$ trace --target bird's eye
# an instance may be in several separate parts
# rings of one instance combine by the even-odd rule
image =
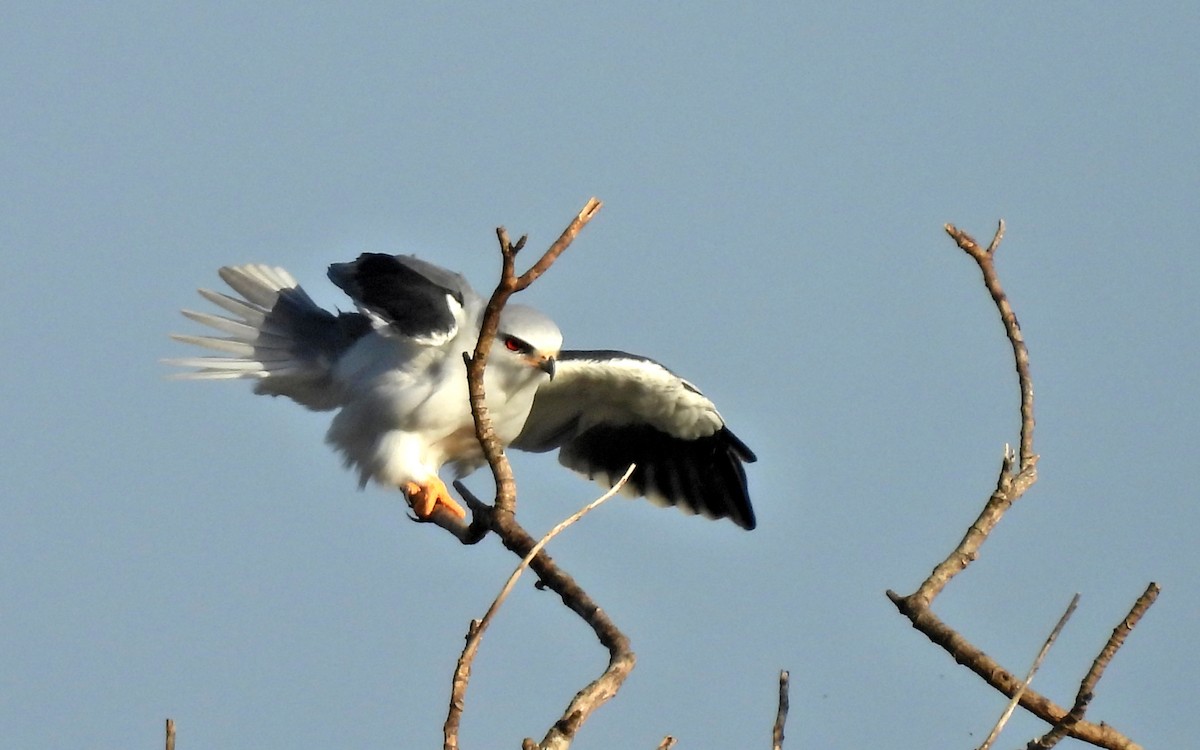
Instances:
[[[505,347],[510,351],[515,352],[521,352],[525,349],[522,344],[518,339],[511,337],[506,337],[504,340]]]

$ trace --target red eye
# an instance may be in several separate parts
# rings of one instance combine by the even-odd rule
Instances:
[[[510,351],[515,352],[519,352],[523,351],[523,346],[517,339],[510,337],[506,337],[504,343],[506,348]]]

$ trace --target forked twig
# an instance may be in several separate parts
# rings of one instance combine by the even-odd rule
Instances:
[[[1029,463],[1036,460],[1033,450],[1033,434],[1034,424],[1033,407],[1034,393],[1030,370],[1029,356],[1017,318],[1001,285],[994,264],[994,257],[1006,230],[1004,221],[1000,220],[994,236],[986,249],[981,248],[971,236],[950,224],[945,225],[945,231],[955,240],[956,244],[976,261],[980,268],[984,283],[998,310],[1008,338],[1012,346],[1021,395],[1020,408],[1021,419],[1018,467],[1023,471]]]
[[[1036,482],[1038,457],[1033,451],[1034,411],[1033,388],[1028,351],[1014,311],[1001,285],[994,263],[994,256],[1005,230],[1004,222],[1000,221],[994,237],[986,249],[981,248],[973,238],[952,225],[946,224],[946,231],[979,266],[984,283],[996,306],[1013,351],[1020,392],[1020,433],[1019,452],[1017,456],[1006,446],[995,489],[982,511],[958,545],[931,573],[911,597],[927,606],[940,593],[953,577],[964,570],[977,556],[979,548],[1010,506]]]
[[[456,736],[464,708],[465,694],[469,683],[472,665],[478,650],[483,634],[521,575],[529,566],[533,558],[558,534],[581,519],[585,515],[620,492],[636,468],[632,463],[623,476],[606,492],[558,524],[542,537],[524,557],[509,577],[483,616],[470,624],[464,648],[459,657],[453,677],[449,712],[444,727],[444,736]]]
[[[512,294],[523,290],[544,273],[569,246],[578,234],[601,208],[602,203],[593,196],[537,262],[521,276],[515,274],[515,257],[524,246],[527,238],[523,235],[516,244],[510,243],[505,227],[496,228],[502,257],[501,279],[486,306],[476,347],[467,362],[467,374],[470,398],[477,435],[496,481],[495,511],[510,514],[514,512],[516,499],[515,484],[511,469],[491,426],[484,396],[483,374],[498,327],[500,314]]]
[[[604,672],[575,695],[560,718],[549,730],[540,744],[526,738],[523,746],[554,750],[568,747],[580,727],[592,713],[614,695],[637,662],[628,639],[591,597],[543,551],[534,551],[538,543],[515,520],[516,488],[511,468],[495,435],[487,410],[483,385],[483,373],[497,329],[501,311],[511,295],[525,288],[545,272],[594,216],[602,204],[593,197],[538,261],[521,276],[515,274],[515,257],[525,244],[525,236],[513,244],[502,226],[497,232],[502,258],[501,278],[485,309],[479,338],[473,355],[466,357],[468,386],[477,437],[495,479],[496,495],[493,507],[484,514],[488,528],[496,534],[506,548],[523,558],[529,556],[528,564],[546,587],[558,594],[564,604],[588,624],[609,653],[609,662]],[[453,705],[444,730],[444,747],[449,750],[457,749],[458,714]]]
[[[1138,745],[1108,725],[1083,721],[1081,709],[1077,716],[1034,691],[940,619],[931,609],[932,602],[954,576],[962,572],[977,557],[980,547],[1011,505],[1022,496],[1037,479],[1037,456],[1033,449],[1034,394],[1029,365],[1029,355],[1018,321],[996,273],[994,257],[1006,229],[1002,220],[991,242],[984,249],[969,235],[949,224],[944,228],[961,249],[974,259],[981,271],[984,283],[997,308],[1013,353],[1020,389],[1020,438],[1016,452],[1006,446],[995,488],[981,512],[952,552],[938,564],[913,594],[902,596],[889,589],[887,596],[918,630],[993,687],[1016,701],[1025,709],[1073,737],[1110,750],[1139,750]],[[1126,622],[1130,628],[1137,618],[1127,618]],[[1141,612],[1154,600],[1150,595]],[[1119,647],[1123,634],[1111,650]]]

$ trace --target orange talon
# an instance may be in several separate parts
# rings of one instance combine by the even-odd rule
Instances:
[[[466,519],[466,511],[450,495],[446,486],[436,475],[425,485],[415,482],[407,482],[401,487],[418,519],[427,520],[432,516],[438,506],[444,507],[446,511],[460,519]]]

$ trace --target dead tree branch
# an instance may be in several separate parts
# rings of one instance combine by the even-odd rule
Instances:
[[[1036,482],[1038,457],[1033,450],[1034,412],[1034,394],[1029,364],[1029,354],[1015,313],[1001,285],[993,262],[1006,227],[1002,220],[989,245],[984,249],[971,236],[951,225],[945,225],[946,232],[979,266],[985,286],[995,304],[1013,353],[1020,389],[1020,434],[1017,452],[1006,446],[996,486],[976,520],[972,523],[955,549],[936,567],[914,593],[904,596],[889,590],[887,596],[914,627],[997,690],[1016,700],[1025,709],[1070,736],[1109,750],[1140,750],[1140,746],[1108,725],[1084,721],[1082,715],[1088,701],[1076,699],[1077,716],[1031,689],[939,618],[931,609],[932,602],[954,576],[962,572],[977,557],[980,547],[1007,510]],[[1124,628],[1118,639],[1117,632],[1097,661],[1106,664],[1157,593],[1157,587],[1153,584],[1123,623]],[[1081,694],[1090,694],[1104,667],[1093,666],[1095,678],[1081,686]]]
[[[496,437],[487,411],[483,383],[483,373],[498,326],[500,313],[511,296],[527,287],[550,267],[601,207],[601,202],[592,197],[538,261],[519,277],[515,271],[515,258],[527,240],[522,236],[514,245],[503,227],[497,229],[502,259],[501,278],[485,309],[478,341],[473,355],[466,357],[468,385],[477,436],[495,480],[496,495],[493,506],[485,511],[483,504],[474,504],[476,519],[471,523],[471,531],[458,537],[470,542],[490,530],[498,536],[505,547],[521,558],[529,558],[528,564],[546,587],[557,593],[564,604],[588,624],[609,653],[609,662],[604,672],[575,695],[560,718],[548,731],[540,744],[526,738],[522,746],[558,750],[568,747],[579,729],[589,716],[616,693],[634,666],[636,659],[627,638],[589,595],[542,550],[537,549],[538,544],[516,520],[516,486],[511,468]],[[451,701],[450,713],[444,727],[444,750],[456,750],[462,708],[460,695]],[[469,671],[469,659],[464,667]]]
[[[503,450],[492,429],[484,398],[483,373],[497,330],[501,311],[513,294],[523,290],[543,274],[568,247],[582,229],[595,215],[603,204],[598,199],[591,198],[558,238],[532,267],[519,277],[515,272],[515,260],[517,254],[524,246],[528,236],[522,236],[516,244],[511,243],[504,227],[496,228],[502,256],[501,279],[486,306],[476,347],[468,362],[467,374],[472,412],[475,420],[476,432],[496,482],[495,513],[514,514],[516,500],[515,483],[510,466],[503,455]]]
[[[1010,700],[1001,716],[984,742],[980,745],[979,750],[988,750],[999,735],[1019,703],[1020,698],[1031,683],[1033,678],[1059,635],[1078,605],[1080,596],[1077,592],[1073,597],[1066,610],[1048,636],[1030,668],[1021,687]]]
[[[1049,750],[1068,734],[1071,727],[1081,720],[1094,695],[1095,687],[1107,666],[1130,632],[1156,599],[1161,589],[1156,583],[1151,582],[1123,620],[1114,630],[1082,681],[1073,707],[1048,733],[1026,745],[1028,750]]]
[[[551,529],[521,560],[481,619],[472,621],[469,626],[465,645],[457,663],[453,678],[449,712],[444,727],[444,736],[457,735],[465,702],[465,694],[470,680],[471,668],[479,647],[483,634],[521,575],[529,566],[532,560],[550,540],[588,513],[621,491],[636,467],[632,464],[625,473],[609,490]],[[467,492],[464,487],[459,487],[460,492]]]
[[[789,708],[789,674],[787,670],[780,671],[779,682],[778,707],[772,734],[772,750],[782,750],[784,739],[784,730]]]

